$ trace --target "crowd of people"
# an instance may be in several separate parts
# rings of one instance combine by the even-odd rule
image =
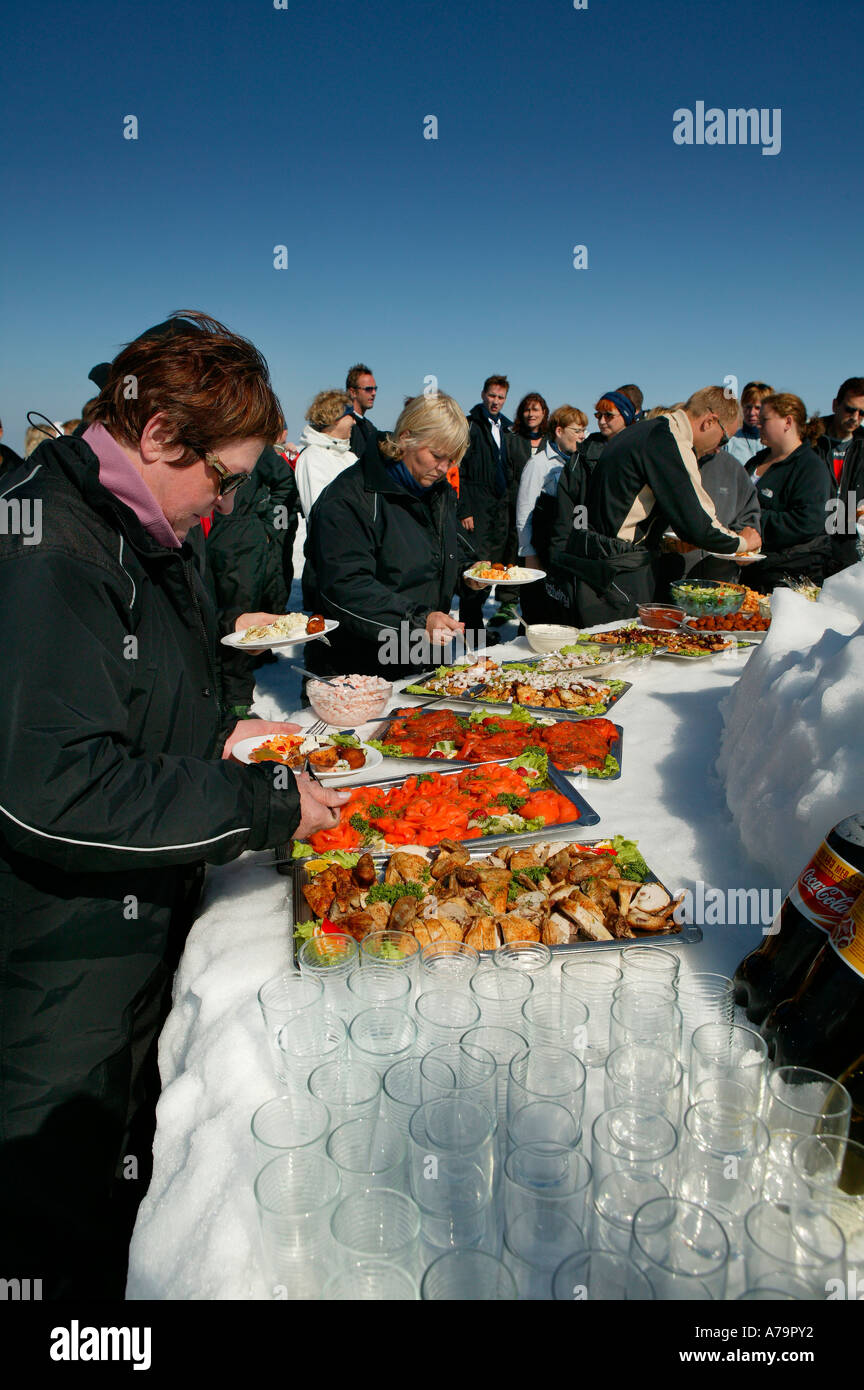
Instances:
[[[303,651],[319,672],[402,674],[417,660],[406,650],[382,669],[384,633],[422,634],[444,659],[457,634],[482,634],[488,587],[464,576],[475,561],[517,562],[546,574],[523,588],[499,586],[488,641],[509,621],[595,623],[631,615],[683,573],[738,574],[737,557],[760,551],[747,582],[765,588],[795,576],[820,579],[857,559],[857,520],[864,515],[864,377],[846,379],[825,418],[810,419],[800,398],[751,381],[739,401],[715,385],[649,411],[633,383],[605,392],[594,405],[595,432],[584,409],[527,392],[509,420],[507,377],[490,375],[469,412],[442,391],[408,397],[391,431],[377,429],[371,418],[378,385],[365,363],[311,401],[299,451],[287,443],[283,413],[261,355],[250,342],[203,314],[183,313],[154,326],[89,374],[97,390],[75,422],[34,421],[24,460],[0,444],[0,494],[7,523],[15,505],[43,508],[38,546],[6,523],[0,530],[0,641],[14,657],[0,690],[0,713],[10,736],[0,752],[0,951],[4,964],[0,1042],[0,1251],[5,1271],[44,1280],[46,1296],[122,1297],[126,1251],[135,1209],[146,1187],[158,1081],[156,1039],[169,1007],[172,974],[200,897],[204,867],[334,826],[347,793],[325,790],[304,775],[285,787],[267,765],[243,765],[230,756],[238,739],[293,728],[247,718],[254,677],[253,660],[219,645],[219,637],[286,611],[293,581],[292,545],[300,515],[306,519],[303,606],[339,620],[337,631]]]

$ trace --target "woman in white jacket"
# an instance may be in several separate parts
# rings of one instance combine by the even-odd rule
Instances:
[[[349,395],[341,390],[329,390],[318,393],[306,413],[307,424],[301,434],[301,451],[296,463],[295,476],[303,514],[307,519],[315,501],[327,485],[345,469],[356,461],[356,456],[350,449],[350,434],[354,422]]]

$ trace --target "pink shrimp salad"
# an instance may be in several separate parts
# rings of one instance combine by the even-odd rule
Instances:
[[[316,715],[333,726],[344,727],[362,724],[375,718],[383,713],[392,694],[392,684],[377,676],[353,674],[333,677],[333,684],[340,688],[335,689],[318,681],[308,681],[307,695]]]

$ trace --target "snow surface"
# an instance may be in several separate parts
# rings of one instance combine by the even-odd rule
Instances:
[[[770,870],[785,892],[831,826],[864,806],[864,561],[827,580],[816,604],[784,588],[775,591],[772,601],[772,624],[765,641],[749,662],[739,682],[720,708],[725,726],[717,768],[726,789],[727,805],[753,860]]]
[[[698,662],[659,658],[637,668],[632,688],[614,709],[613,719],[624,727],[623,777],[617,782],[588,782],[580,788],[602,819],[590,836],[620,833],[636,839],[648,863],[670,888],[767,889],[787,885],[835,819],[861,807],[864,687],[864,567],[863,563],[828,584],[818,606],[785,591],[776,596],[776,620],[764,645]],[[270,850],[209,870],[205,905],[191,932],[175,982],[174,1007],[159,1042],[163,1092],[159,1104],[152,1184],[140,1210],[131,1249],[127,1295],[130,1299],[264,1299],[272,1296],[262,1265],[252,1187],[256,1165],[249,1125],[255,1108],[280,1090],[273,1076],[256,995],[260,984],[290,963],[292,926],[288,879],[274,873]],[[683,970],[733,971],[739,959],[761,939],[761,926],[706,926],[702,944],[679,947]],[[288,670],[289,656],[261,669],[254,712],[264,718],[290,717],[298,705],[298,679]],[[526,652],[525,640],[500,647],[494,655],[519,656]],[[396,776],[415,765],[386,761],[381,773]],[[714,769],[722,739],[721,781]],[[304,710],[297,721],[311,723],[311,711]]]

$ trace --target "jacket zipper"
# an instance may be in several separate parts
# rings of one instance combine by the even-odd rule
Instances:
[[[181,559],[185,581],[192,601],[198,634],[201,639],[203,645],[211,683],[210,688],[213,696],[219,704],[219,685],[216,675],[206,628],[195,588],[191,578],[191,560]]]

